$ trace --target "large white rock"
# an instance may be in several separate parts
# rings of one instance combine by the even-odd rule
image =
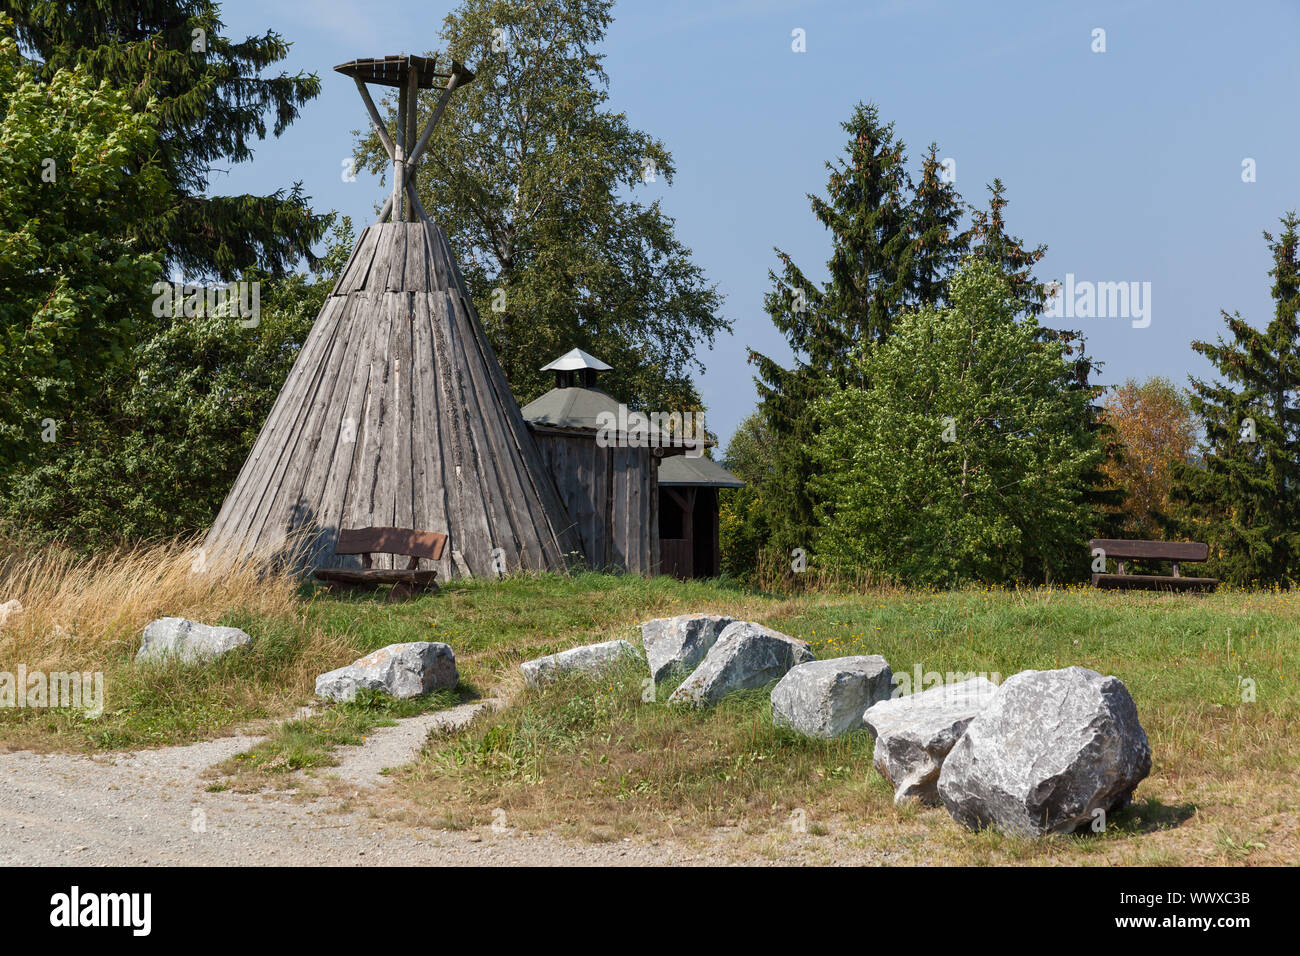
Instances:
[[[733,691],[762,687],[784,676],[793,667],[816,659],[806,643],[752,622],[737,621],[727,626],[697,668],[669,697],[668,703],[701,706],[714,703]]]
[[[172,656],[189,663],[212,659],[250,644],[252,638],[239,628],[211,626],[182,618],[168,617],[154,620],[144,628],[142,645],[136,656],[137,661],[154,660]]]
[[[943,763],[957,741],[980,712],[991,703],[999,687],[984,677],[977,677],[958,683],[938,686],[922,692],[878,702],[866,710],[862,721],[875,737],[873,766],[895,789],[895,803],[913,799],[935,806],[940,802],[937,785]]]
[[[9,622],[10,618],[15,618],[23,612],[23,606],[19,600],[15,599],[10,600],[0,604],[0,627],[4,627]]]
[[[1127,805],[1137,784],[1150,773],[1151,752],[1132,697],[1121,680],[1078,666],[1058,670],[1021,672],[1007,679],[988,707],[971,723],[945,762],[939,780],[939,794],[953,818],[974,830],[991,825],[1010,833],[1028,836],[1071,832],[1094,823],[1095,811],[1111,812]]]
[[[453,649],[444,642],[408,642],[386,646],[359,659],[352,664],[321,675],[316,679],[315,694],[321,698],[351,702],[362,689],[379,690],[397,698],[413,698],[440,689],[450,689],[458,686],[459,676]]]
[[[892,690],[892,673],[887,661],[880,655],[828,659],[800,664],[789,670],[772,691],[773,724],[790,728],[806,735],[830,739],[862,728],[863,712],[877,702],[888,699]]]
[[[620,660],[639,657],[636,648],[625,640],[616,640],[571,648],[563,652],[524,662],[520,666],[527,687],[536,687],[565,674],[576,673],[599,673]]]
[[[652,677],[657,682],[664,680],[675,670],[690,671],[702,660],[723,630],[736,619],[726,616],[707,614],[690,614],[651,620],[641,624],[642,640]]]

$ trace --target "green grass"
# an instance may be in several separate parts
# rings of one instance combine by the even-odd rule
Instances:
[[[331,765],[333,748],[358,741],[384,722],[454,703],[466,692],[510,698],[506,708],[453,736],[432,740],[415,765],[399,774],[398,793],[416,817],[454,827],[488,824],[499,809],[516,825],[597,840],[626,837],[702,839],[721,826],[766,842],[756,852],[777,854],[802,813],[801,839],[892,861],[1144,863],[1283,862],[1296,860],[1300,701],[1300,606],[1286,593],[1223,590],[1211,595],[1119,594],[1082,589],[910,591],[765,595],[728,583],[587,574],[454,583],[416,600],[387,604],[381,596],[340,598],[306,589],[275,615],[230,607],[219,618],[254,635],[253,649],[207,666],[134,665],[132,641],[104,644],[106,713],[95,721],[60,710],[0,710],[0,742],[51,749],[108,750],[189,742],[253,726],[272,730],[269,739],[225,769],[238,772],[217,787],[289,779],[294,771]],[[885,655],[896,674],[984,672],[1006,677],[1022,669],[1083,665],[1126,681],[1152,744],[1154,767],[1132,806],[1103,837],[1019,842],[994,833],[968,834],[939,810],[893,807],[891,790],[870,766],[870,743],[861,735],[829,742],[807,740],[773,726],[765,690],[735,695],[714,709],[685,711],[663,705],[670,687],[643,701],[643,671],[631,666],[598,682],[563,682],[539,693],[523,693],[516,666],[522,660],[592,641],[638,637],[638,621],[688,611],[711,611],[756,620],[808,641],[819,658],[872,653]],[[443,640],[455,649],[463,693],[405,703],[369,698],[275,726],[311,700],[315,676],[386,644],[415,640]],[[1254,701],[1243,700],[1243,677],[1254,683]],[[73,658],[43,663],[85,669]]]
[[[671,687],[661,686],[652,701],[643,700],[643,671],[632,665],[599,681],[573,680],[518,697],[511,707],[456,739],[434,742],[402,779],[403,794],[431,820],[453,828],[487,824],[498,811],[524,829],[553,829],[587,840],[695,835],[723,825],[762,835],[782,832],[801,814],[807,834],[831,836],[867,823],[876,836],[860,840],[866,853],[961,862],[1131,862],[1274,861],[1296,858],[1294,791],[1300,748],[1291,730],[1300,716],[1300,641],[1295,640],[1297,612],[1288,594],[1229,592],[1197,597],[1147,594],[1114,595],[1084,589],[1020,591],[971,590],[952,592],[900,591],[858,595],[808,595],[751,608],[747,615],[809,642],[819,658],[871,653],[884,654],[896,673],[1012,673],[1077,664],[1118,676],[1131,688],[1153,748],[1155,769],[1131,808],[1113,817],[1105,835],[1023,842],[994,832],[971,834],[953,825],[942,810],[893,807],[890,788],[871,768],[871,744],[863,733],[831,742],[808,740],[773,726],[766,690],[735,694],[713,710],[685,711],[664,704]],[[1241,676],[1255,681],[1255,701],[1243,700]]]
[[[247,752],[237,755],[214,768],[218,774],[241,776],[240,786],[247,789],[265,781],[265,775],[282,775],[305,769],[333,766],[338,764],[333,752],[337,746],[358,745],[377,728],[396,725],[397,720],[451,707],[476,696],[472,687],[461,683],[455,690],[436,691],[420,698],[402,700],[374,691],[361,691],[353,701],[336,704],[323,712],[299,719],[288,720],[276,726],[270,734]],[[229,786],[231,781],[222,781],[221,786]]]
[[[71,641],[58,657],[34,661],[25,655],[0,656],[0,670],[15,673],[20,660],[30,669],[103,672],[104,712],[93,720],[74,709],[0,708],[0,746],[46,750],[106,751],[190,743],[287,718],[312,699],[316,676],[391,643],[438,640],[453,646],[464,682],[489,688],[520,661],[592,639],[613,627],[629,631],[634,621],[663,609],[734,599],[743,594],[738,588],[713,584],[683,584],[666,579],[586,574],[567,578],[523,575],[500,582],[459,581],[443,586],[439,593],[389,604],[381,594],[341,598],[305,585],[298,600],[277,616],[236,607],[200,620],[243,628],[254,638],[251,648],[201,666],[169,662],[140,665],[133,662],[139,636],[90,635],[84,645]]]

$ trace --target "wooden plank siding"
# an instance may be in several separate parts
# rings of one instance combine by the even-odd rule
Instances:
[[[441,228],[427,221],[376,224],[365,229],[307,338],[267,420],[209,532],[205,547],[211,555],[285,551],[298,533],[311,545],[293,556],[302,567],[355,567],[356,558],[333,553],[339,529],[381,526],[448,534],[450,547],[436,559],[422,558],[421,569],[436,570],[444,581],[453,575],[452,551],[460,552],[474,577],[495,576],[493,548],[503,550],[507,570],[565,570],[571,557],[583,553],[582,543],[489,344]]]
[[[535,436],[545,464],[579,536],[587,566],[597,570],[622,570],[648,576],[659,573],[658,496],[657,472],[650,448],[600,448],[592,435],[584,433],[564,434],[546,431]]]

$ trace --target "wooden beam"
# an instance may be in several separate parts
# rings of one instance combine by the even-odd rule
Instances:
[[[393,168],[393,180],[391,197],[392,211],[391,221],[396,222],[404,221],[404,213],[406,154],[404,133],[408,99],[408,87],[404,85],[399,88],[399,94],[395,135],[395,152]]]
[[[412,156],[417,119],[419,92],[419,71],[413,67],[408,74],[407,109],[404,117],[405,127],[403,138],[405,155]],[[418,199],[414,197],[414,174],[403,176],[403,192],[408,200],[406,204],[407,213],[405,217],[406,221],[416,221],[416,209],[418,205]],[[413,174],[413,162],[411,164]]]
[[[453,74],[448,81],[420,138],[407,163],[405,175],[410,178],[416,165],[426,148],[434,128],[439,120],[450,98],[451,94],[460,84],[462,79],[457,75]],[[379,216],[378,221],[383,221],[387,216],[394,198],[390,196]]]
[[[1189,562],[1202,562],[1208,559],[1208,549],[1206,544],[1201,542],[1171,542],[1148,540],[1109,539],[1093,539],[1089,541],[1089,549],[1100,548],[1106,552],[1107,557],[1166,560],[1175,560]]]
[[[395,155],[394,143],[385,126],[375,104],[368,91],[364,82],[358,78],[355,82],[381,142],[385,149],[390,160],[394,159]]]

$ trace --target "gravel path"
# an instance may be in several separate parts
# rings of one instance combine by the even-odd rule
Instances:
[[[251,747],[259,738],[236,735],[189,746],[98,756],[20,752],[0,754],[0,865],[408,865],[431,864],[490,865],[640,865],[735,862],[721,846],[695,848],[663,843],[573,844],[549,836],[485,829],[453,832],[416,828],[341,809],[335,797],[305,797],[294,792],[247,794],[207,791],[203,770]],[[361,748],[347,748],[330,773],[361,788],[362,806],[366,787],[384,782],[378,771],[410,761],[432,729],[462,725],[491,702],[484,701],[406,720],[374,733]]]
[[[453,731],[465,726],[485,710],[498,708],[502,702],[494,697],[464,704],[444,710],[430,712],[399,721],[397,726],[378,728],[367,737],[363,745],[339,747],[334,754],[340,764],[325,772],[345,783],[374,786],[379,780],[383,770],[400,766],[411,762],[431,733]]]

